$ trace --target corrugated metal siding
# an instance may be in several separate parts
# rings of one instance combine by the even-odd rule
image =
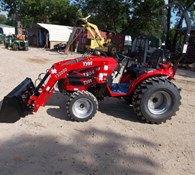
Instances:
[[[53,41],[66,42],[69,40],[69,37],[73,29],[73,27],[68,26],[64,26],[58,25],[48,24],[38,23],[38,25],[39,25],[47,30],[48,30],[49,34],[49,41]]]
[[[79,29],[77,29],[76,34],[77,37],[73,45],[74,45],[74,50],[78,42],[78,48],[76,49],[80,52],[84,52],[85,51],[85,47],[87,38],[87,30]]]
[[[117,50],[123,51],[124,49],[125,35],[117,33],[114,37],[113,35],[112,42],[113,43],[116,45]]]

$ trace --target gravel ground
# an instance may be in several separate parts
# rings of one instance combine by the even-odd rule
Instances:
[[[48,101],[45,107],[41,107],[38,112],[27,116],[12,124],[0,123],[0,175],[59,175],[63,174],[70,175],[101,175],[105,174],[114,175],[124,174],[142,175],[194,175],[195,169],[195,103],[195,73],[184,70],[178,70],[175,83],[178,87],[182,88],[182,104],[179,111],[172,119],[160,125],[152,125],[140,122],[134,113],[132,108],[124,101],[120,99],[108,98],[99,104],[99,109],[96,115],[92,120],[83,123],[73,122],[68,120],[65,108],[66,99],[57,90]],[[22,81],[27,77],[31,77],[33,81],[37,78],[38,74],[51,67],[52,64],[63,59],[72,58],[79,55],[71,54],[67,56],[37,48],[32,48],[28,51],[13,51],[4,49],[3,45],[0,45],[0,100]]]

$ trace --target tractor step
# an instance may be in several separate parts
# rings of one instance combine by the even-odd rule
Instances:
[[[6,96],[4,97],[1,108],[0,113],[0,122],[9,123],[13,123],[15,122],[26,115],[30,113],[32,113],[32,107],[29,105],[28,104],[29,97],[34,93],[35,88],[33,83],[31,79],[29,78],[27,78],[23,81],[14,89]]]
[[[123,83],[117,84],[119,83],[113,83],[111,87],[111,91],[114,93],[119,93],[123,94],[121,93],[127,94],[128,92],[128,91],[130,84],[128,83]]]

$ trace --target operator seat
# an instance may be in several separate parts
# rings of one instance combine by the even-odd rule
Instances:
[[[141,62],[145,61],[147,54],[147,52],[149,48],[149,42],[147,38],[143,36],[140,36],[136,37],[133,41],[131,50],[129,54],[130,57],[134,58],[138,58],[139,60],[139,62]]]
[[[129,73],[133,75],[134,79],[135,78],[146,72],[156,69],[160,68],[159,67],[159,64],[165,60],[164,51],[161,49],[157,49],[153,51],[146,64],[133,64],[130,66],[125,68],[125,73],[129,74]]]
[[[153,51],[147,62],[147,67],[150,68],[155,68],[153,69],[159,68],[159,63],[163,61],[164,61],[165,57],[164,59],[164,53],[162,49],[157,49]]]

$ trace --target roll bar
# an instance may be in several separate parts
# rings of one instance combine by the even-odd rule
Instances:
[[[191,27],[190,15],[188,9],[193,3],[188,4],[191,5],[187,7],[183,4],[183,3],[177,0],[174,0],[173,2],[166,5],[161,8],[162,15],[163,29],[163,35],[162,42],[165,48],[167,47],[167,45],[166,41],[168,33],[167,22],[164,12],[170,8],[174,6],[177,6],[181,14],[182,14],[181,17],[179,24],[177,27],[177,29],[179,29],[183,20],[184,19],[186,23],[186,28],[183,43],[182,54],[186,54],[187,49],[188,45],[189,37],[190,37]],[[174,47],[173,45],[172,48]]]

